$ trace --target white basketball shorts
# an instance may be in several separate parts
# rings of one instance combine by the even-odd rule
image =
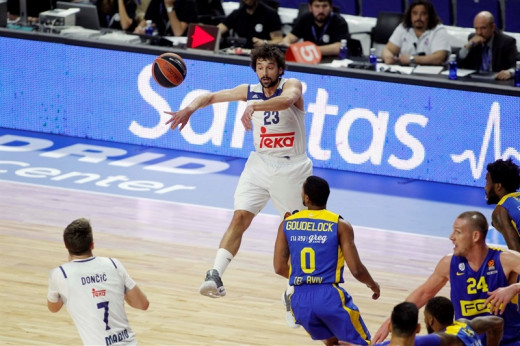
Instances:
[[[305,155],[289,158],[284,158],[272,157],[268,155],[255,152],[251,152],[244,169],[240,177],[234,196],[234,206],[235,210],[246,210],[256,215],[263,209],[270,197],[274,206],[282,218],[286,212],[294,213],[294,211],[304,209],[302,201],[302,189],[303,183],[308,176],[312,175],[313,168],[311,160]]]

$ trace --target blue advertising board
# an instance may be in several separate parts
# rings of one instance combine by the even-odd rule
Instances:
[[[258,79],[250,67],[226,63],[186,59],[188,74],[183,84],[173,89],[160,88],[151,77],[151,64],[155,55],[57,43],[0,37],[0,51],[9,53],[10,59],[0,59],[0,127],[163,148],[246,158],[253,147],[251,134],[244,131],[240,119],[246,103],[238,102],[215,104],[196,112],[182,132],[169,130],[165,122],[170,118],[164,111],[174,111],[185,106],[202,93],[228,88],[244,83],[256,83]],[[473,186],[484,186],[486,164],[498,158],[512,157],[520,161],[520,98],[513,96],[337,76],[287,71],[286,76],[300,79],[304,87],[308,152],[315,166],[343,170]]]

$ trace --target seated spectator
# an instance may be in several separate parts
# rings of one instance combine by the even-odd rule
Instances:
[[[196,1],[199,18],[199,22],[207,24],[214,24],[214,18],[225,17],[225,13],[222,4],[221,0],[198,0]]]
[[[341,44],[341,39],[349,39],[349,29],[346,20],[339,14],[333,12],[332,0],[309,0],[309,12],[306,12],[297,18],[295,23],[291,32],[284,37],[282,43],[287,46],[300,40],[313,42],[318,46],[321,52],[322,56],[338,56]]]
[[[385,64],[417,65],[443,65],[451,51],[449,35],[446,29],[442,24],[432,4],[427,0],[416,0],[411,3],[404,16],[403,22],[395,29],[390,38],[382,53],[382,59]]]
[[[134,32],[140,34],[145,34],[146,20],[151,20],[157,31],[160,36],[186,36],[189,23],[196,23],[198,15],[196,4],[194,0],[151,0],[147,8],[144,19],[136,28]]]
[[[218,24],[222,35],[232,31],[234,36],[248,39],[244,47],[249,48],[260,46],[266,44],[275,44],[280,42],[283,38],[281,21],[277,11],[258,0],[241,0],[240,8],[229,14],[222,23]]]
[[[99,0],[96,4],[101,27],[129,31],[134,31],[136,24],[136,15],[137,3],[133,0]]]
[[[471,320],[463,319],[454,320],[454,308],[451,301],[445,297],[438,296],[430,299],[425,307],[424,316],[424,321],[430,336],[416,336],[416,344],[427,345],[458,345],[462,346],[467,345],[481,345],[479,334],[486,334],[486,346],[499,346],[503,333],[503,318],[496,316],[479,316]],[[438,341],[434,343],[432,338],[429,343],[421,342],[433,336],[437,337]]]
[[[27,19],[28,23],[38,23],[39,13],[49,10],[56,7],[56,0],[26,0],[27,12]],[[11,21],[15,21],[19,18],[20,14],[20,0],[7,0],[7,5],[8,19]]]
[[[469,34],[468,41],[458,53],[459,63],[460,67],[479,71],[480,72],[497,72],[495,78],[501,80],[506,80],[512,78],[514,74],[514,68],[516,60],[520,58],[516,45],[516,39],[503,33],[496,28],[494,17],[490,12],[484,11],[477,14],[474,19],[474,23],[475,33]]]

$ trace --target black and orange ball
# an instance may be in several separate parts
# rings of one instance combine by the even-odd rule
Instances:
[[[178,55],[174,53],[164,53],[157,57],[154,62],[152,68],[152,75],[155,81],[161,86],[166,88],[170,88],[175,87],[181,84],[184,80],[186,76],[187,72],[187,68],[185,63],[182,58]]]

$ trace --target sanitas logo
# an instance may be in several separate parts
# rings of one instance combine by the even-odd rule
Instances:
[[[461,154],[451,154],[451,157],[454,163],[460,163],[468,159],[473,178],[478,179],[481,177],[483,170],[487,153],[491,142],[491,134],[494,130],[493,144],[494,150],[494,160],[501,159],[507,160],[508,158],[513,157],[520,162],[520,154],[518,150],[512,147],[508,147],[505,151],[502,152],[501,135],[501,127],[500,122],[501,118],[500,113],[500,105],[498,102],[494,102],[491,106],[486,127],[477,161],[475,152],[471,150],[466,150]]]

